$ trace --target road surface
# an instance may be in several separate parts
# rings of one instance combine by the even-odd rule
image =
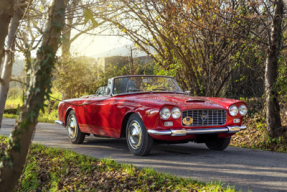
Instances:
[[[55,124],[43,123],[38,123],[36,133],[33,142],[42,144],[47,146],[73,150],[80,154],[84,154],[98,158],[111,158],[120,163],[129,163],[139,167],[144,167],[153,168],[159,171],[204,182],[211,181],[220,180],[227,185],[234,186],[239,190],[246,191],[251,190],[256,192],[273,191],[271,192],[282,191],[287,191],[287,153],[282,153],[232,147],[229,146],[226,150],[221,152],[208,150],[204,144],[196,144],[192,143],[172,145],[156,145],[149,156],[142,157],[134,156],[130,153],[124,139],[119,139],[99,138],[92,136],[87,136],[83,144],[79,145],[74,145],[69,142],[66,130],[64,127]],[[0,134],[8,136],[14,126],[15,120],[11,119],[4,119]]]

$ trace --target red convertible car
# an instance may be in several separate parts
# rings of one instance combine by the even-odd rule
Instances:
[[[58,108],[59,118],[56,122],[66,127],[70,141],[75,144],[79,144],[83,142],[86,135],[93,134],[96,136],[102,136],[116,138],[126,138],[129,150],[135,155],[141,156],[149,154],[154,143],[186,143],[190,141],[200,143],[205,143],[208,148],[212,150],[224,150],[230,143],[231,136],[240,131],[246,129],[246,126],[241,125],[243,118],[247,113],[247,105],[242,101],[232,99],[208,97],[193,97],[182,91],[175,80],[171,77],[167,76],[143,75],[138,76],[132,75],[130,76],[120,76],[109,79],[106,87],[101,87],[95,94],[80,98],[65,100],[60,103]]]

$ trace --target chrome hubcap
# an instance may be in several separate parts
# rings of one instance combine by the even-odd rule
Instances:
[[[138,122],[135,120],[134,119],[130,125],[129,124],[128,131],[128,141],[130,145],[133,149],[135,149],[139,148],[142,142],[142,133],[141,128],[139,122]]]
[[[77,130],[77,124],[76,117],[74,115],[70,115],[68,119],[68,124],[67,122],[69,137],[71,138],[75,138]]]

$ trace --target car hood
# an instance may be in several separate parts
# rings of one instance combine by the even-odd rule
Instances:
[[[174,105],[178,106],[182,109],[188,109],[186,108],[193,109],[206,109],[210,108],[219,109],[228,109],[229,106],[235,103],[241,102],[243,101],[237,100],[224,98],[208,97],[202,97],[190,96],[182,94],[151,94],[135,95],[132,99],[144,101],[149,101],[163,104],[164,105]]]

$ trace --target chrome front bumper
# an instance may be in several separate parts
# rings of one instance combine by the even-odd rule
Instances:
[[[59,120],[55,120],[55,124],[56,123],[63,126],[65,124]]]
[[[247,129],[247,127],[245,126],[225,126],[227,127],[214,128],[190,129],[186,129],[174,130],[174,129],[159,131],[150,129],[149,131],[148,129],[148,133],[154,135],[160,135],[179,136],[184,136],[188,134],[202,134],[221,133],[236,133],[243,130]]]

